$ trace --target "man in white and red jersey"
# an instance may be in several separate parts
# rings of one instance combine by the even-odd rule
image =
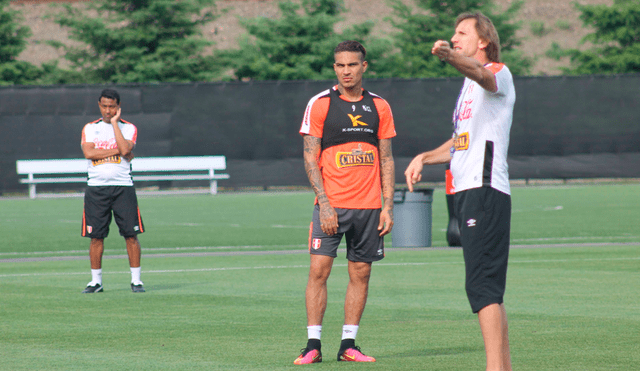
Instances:
[[[372,263],[384,257],[383,236],[391,231],[393,223],[394,164],[390,139],[396,135],[391,109],[384,99],[362,88],[362,77],[367,68],[365,47],[354,41],[344,41],[334,49],[334,68],[338,81],[337,85],[313,97],[306,108],[300,132],[303,136],[305,168],[316,198],[309,238],[310,268],[306,294],[308,344],[293,364],[307,364],[321,361],[321,331],[324,313],[327,305],[327,282],[342,236],[346,235],[349,280],[344,307],[345,313],[341,345],[338,354],[338,361],[375,362],[374,358],[363,354],[355,344],[355,339],[366,302]]]
[[[455,33],[451,40],[452,47],[445,40],[436,41],[431,52],[466,76],[453,116],[453,137],[437,149],[420,154],[413,159],[405,172],[407,184],[410,190],[421,178],[421,172],[425,164],[450,163],[455,193],[454,197],[455,213],[459,221],[466,274],[466,292],[473,312],[477,313],[484,341],[487,361],[486,371],[511,371],[511,367],[507,319],[503,299],[505,291],[510,232],[511,208],[510,187],[508,175],[507,155],[515,98],[515,91],[512,76],[506,65],[500,63],[500,42],[494,26],[488,18],[480,13],[464,13],[457,18]]]
[[[144,292],[143,284],[140,278],[141,247],[136,234],[145,232],[131,175],[131,161],[133,157],[132,151],[137,139],[137,128],[132,124],[121,119],[120,95],[114,89],[104,89],[98,100],[102,118],[85,125],[82,132],[81,146],[88,163],[88,186],[85,193],[81,236],[91,238],[89,254],[90,258],[92,279],[82,293],[92,293],[103,292],[101,263],[104,249],[104,239],[108,236],[110,224],[113,216],[119,228],[120,235],[125,239],[132,278],[130,287],[134,293]]]

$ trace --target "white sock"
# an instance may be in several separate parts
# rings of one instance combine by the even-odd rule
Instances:
[[[102,269],[91,269],[92,280],[90,284],[90,286],[95,286],[95,284],[99,284],[102,285]]]
[[[307,326],[308,334],[308,339],[316,339],[320,340],[321,338],[322,325],[315,325],[311,326]]]
[[[355,339],[358,331],[359,326],[357,325],[343,325],[342,338],[342,340],[347,339]]]
[[[132,276],[131,283],[135,284],[136,285],[142,284],[140,277],[141,275],[141,267],[130,267],[131,275]]]

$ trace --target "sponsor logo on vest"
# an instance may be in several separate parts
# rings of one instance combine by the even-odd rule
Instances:
[[[467,150],[469,147],[469,133],[465,132],[454,137],[454,146],[455,150]]]
[[[121,163],[121,158],[119,155],[115,155],[102,159],[96,160],[92,160],[92,166],[96,166],[108,163],[113,163],[117,164]]]
[[[348,115],[351,120],[353,127],[357,127],[358,125],[367,126],[368,126],[367,124],[359,120],[362,116],[360,115],[354,116],[350,114],[348,114]]]
[[[363,151],[360,144],[358,149],[355,149],[350,152],[338,152],[336,155],[336,164],[338,168],[350,167],[357,166],[373,166],[375,159],[375,155],[373,150],[367,151]]]
[[[363,105],[362,107],[364,111],[368,112],[372,112],[371,108],[369,108],[371,107],[367,105]]]

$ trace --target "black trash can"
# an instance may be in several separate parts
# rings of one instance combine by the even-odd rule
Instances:
[[[433,189],[417,189],[412,192],[404,189],[394,191],[394,226],[392,230],[392,243],[393,247],[430,247],[432,236],[432,215]]]

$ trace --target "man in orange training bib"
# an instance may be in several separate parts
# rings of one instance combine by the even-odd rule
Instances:
[[[321,362],[321,333],[323,318],[327,304],[327,283],[341,238],[346,235],[349,280],[344,307],[345,315],[338,361],[375,362],[374,358],[363,354],[354,343],[367,298],[369,280],[373,262],[384,258],[383,236],[391,231],[393,224],[394,162],[392,155],[391,138],[396,135],[393,118],[389,104],[382,98],[362,88],[362,77],[367,68],[365,47],[355,41],[344,41],[334,49],[334,68],[339,84],[311,98],[307,106],[300,131],[304,141],[304,160],[306,172],[316,197],[309,238],[310,266],[306,295],[308,343],[293,364],[305,364]]]

